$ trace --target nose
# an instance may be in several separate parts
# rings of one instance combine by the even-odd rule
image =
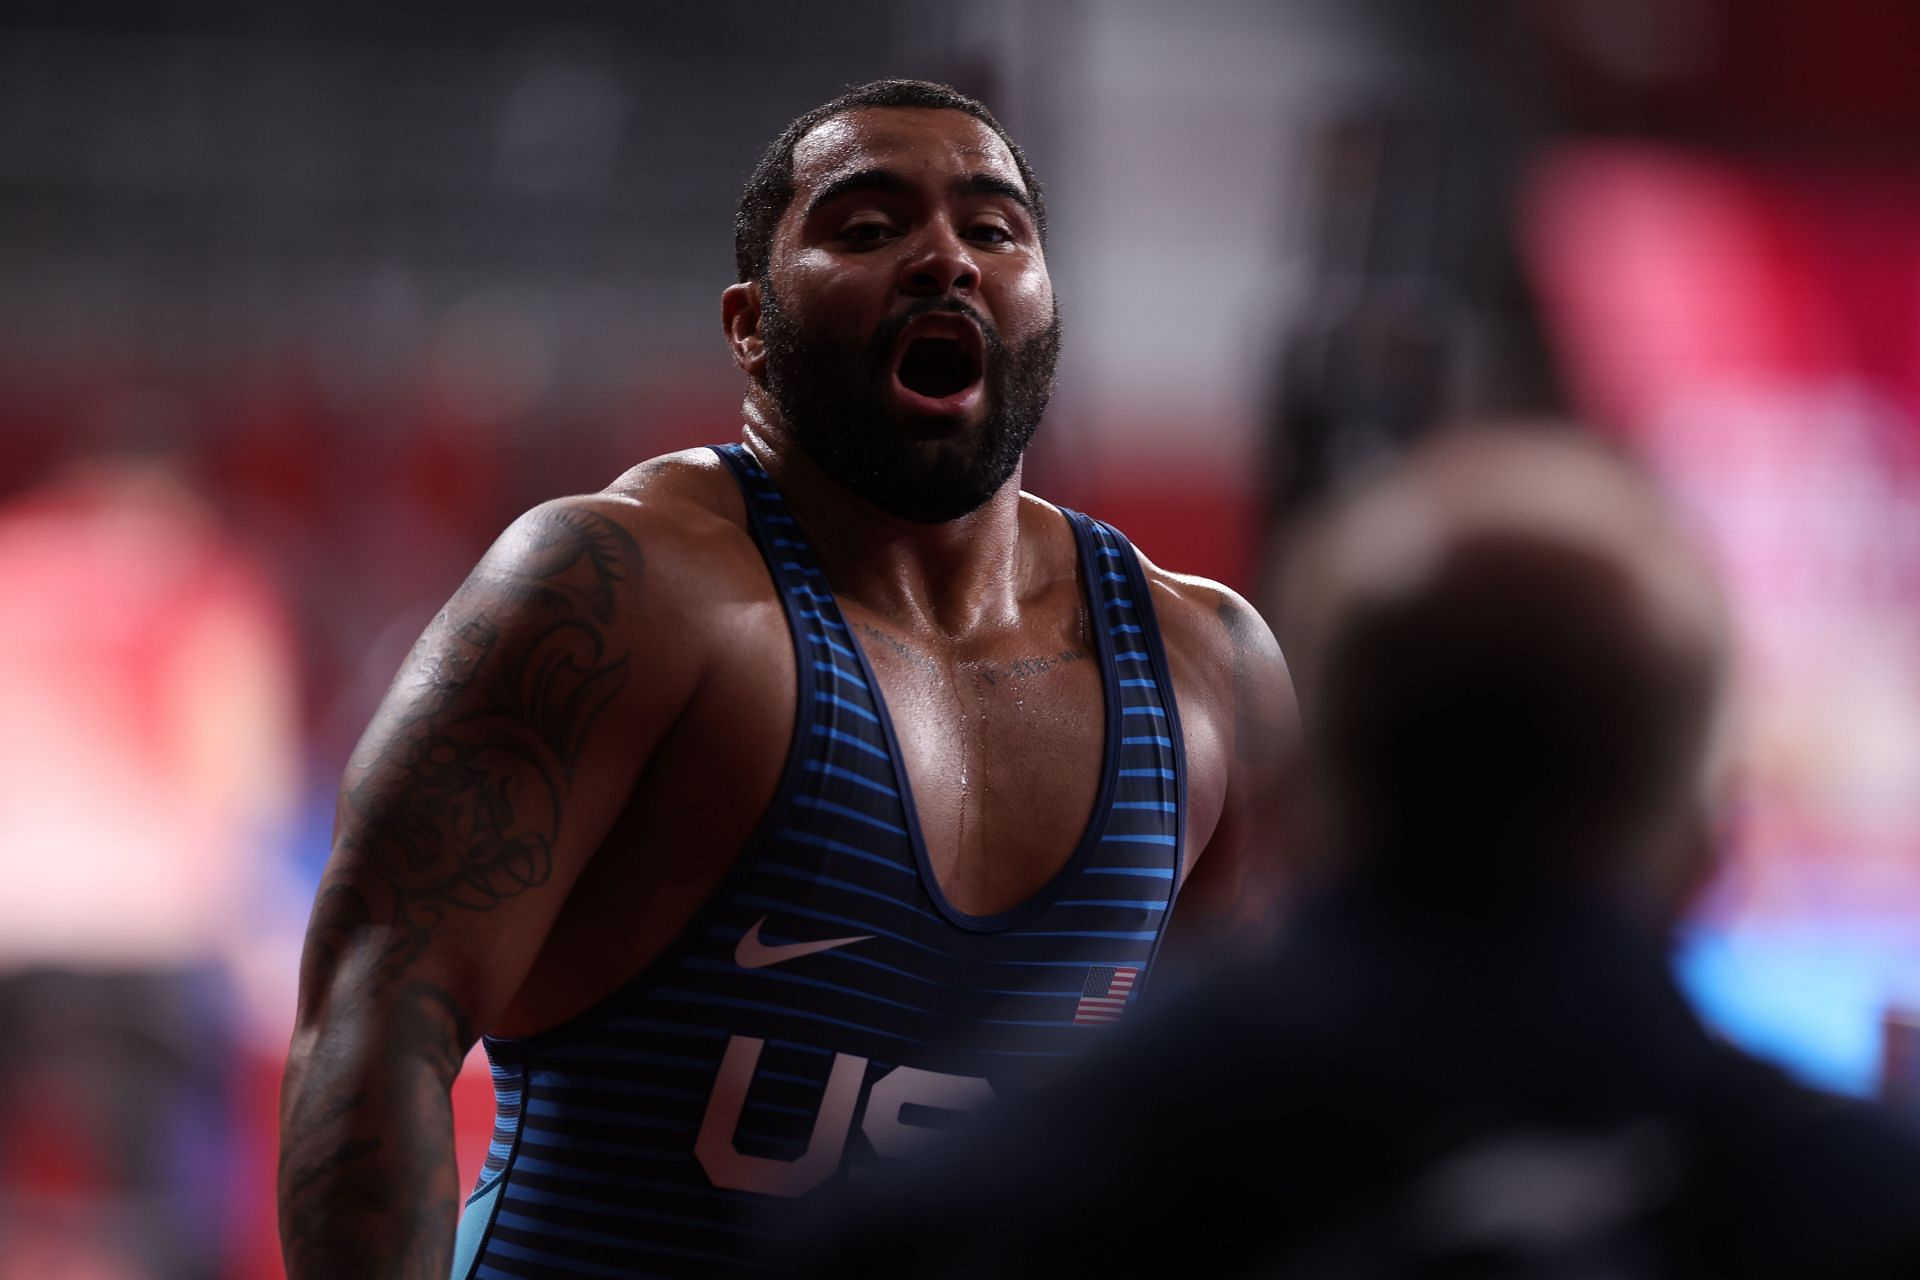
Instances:
[[[979,270],[968,245],[944,224],[928,226],[902,261],[900,285],[903,293],[912,297],[935,297],[971,294],[978,284]]]

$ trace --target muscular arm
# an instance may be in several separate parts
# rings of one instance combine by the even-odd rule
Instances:
[[[1298,708],[1287,666],[1269,627],[1253,607],[1235,593],[1221,588],[1212,604],[1228,653],[1230,707],[1210,709],[1228,729],[1226,786],[1220,816],[1185,882],[1169,930],[1169,956],[1180,966],[1204,965],[1258,947],[1274,933],[1285,880],[1281,852],[1299,740]]]
[[[282,1094],[279,1214],[284,1257],[290,1277],[445,1277],[459,1201],[448,1089],[469,1047],[517,991],[574,879],[614,820],[677,696],[672,663],[647,652],[647,682],[637,682],[634,615],[644,563],[628,531],[591,499],[538,507],[505,534],[416,644],[349,763],[338,804],[334,850],[317,898],[303,954],[297,1022]]]

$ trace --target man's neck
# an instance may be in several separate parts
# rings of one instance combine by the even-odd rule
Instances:
[[[822,469],[783,429],[750,407],[743,438],[794,509],[840,597],[850,599],[909,630],[931,631],[956,640],[1015,623],[1025,560],[1023,551],[1019,468],[981,508],[941,525],[910,521],[880,509]]]

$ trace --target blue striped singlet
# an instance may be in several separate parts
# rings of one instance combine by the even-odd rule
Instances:
[[[1125,1009],[1157,948],[1177,887],[1184,808],[1184,755],[1168,666],[1137,555],[1111,527],[1069,511],[1105,693],[1103,769],[1090,822],[1066,866],[1033,898],[994,916],[966,915],[948,902],[932,875],[901,754],[871,666],[842,618],[816,557],[778,490],[742,446],[716,448],[743,488],[752,529],[785,607],[798,665],[798,709],[783,778],[757,830],[716,892],[664,955],[595,1009],[536,1037],[486,1041],[496,1092],[495,1140],[461,1220],[454,1277],[677,1276],[778,1271],[786,1232],[776,1209],[919,1149],[962,1113],[1042,1082],[1064,1057],[1090,1043]]]

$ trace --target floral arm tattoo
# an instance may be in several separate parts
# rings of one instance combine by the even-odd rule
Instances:
[[[477,1030],[457,995],[422,972],[448,931],[549,883],[573,783],[589,733],[628,682],[633,662],[616,627],[623,591],[641,570],[641,552],[621,525],[593,511],[555,505],[533,511],[463,585],[416,646],[351,763],[337,809],[335,852],[317,898],[302,963],[301,1021],[282,1094],[278,1214],[289,1277],[446,1276],[459,1197],[449,1089]]]

